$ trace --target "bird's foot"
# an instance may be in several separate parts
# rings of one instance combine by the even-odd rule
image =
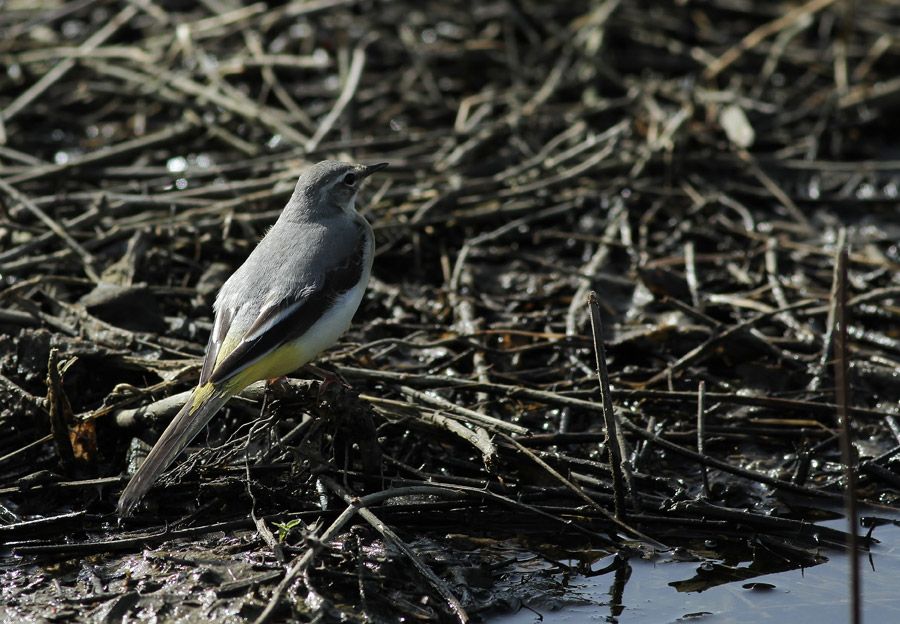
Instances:
[[[287,390],[287,376],[279,376],[281,377],[270,378],[265,380],[264,388],[263,401],[261,408],[261,414],[265,414],[266,410],[271,404],[274,401],[277,394],[277,389],[281,386],[282,391]]]
[[[271,378],[266,380],[266,384],[267,388],[273,388],[278,385],[286,383],[288,376],[281,376],[279,377]]]
[[[316,366],[307,364],[309,371],[322,378],[317,393],[319,399],[325,395],[332,386],[338,384],[346,390],[353,389],[348,381],[338,374],[330,371],[325,370]]]

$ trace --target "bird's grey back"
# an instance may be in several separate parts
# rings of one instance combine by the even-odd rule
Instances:
[[[327,267],[338,265],[346,255],[357,248],[359,237],[365,235],[363,224],[340,214],[330,218],[303,222],[279,221],[268,232],[243,264],[222,287],[217,302],[217,307],[232,307],[242,302],[257,301],[262,304],[266,301],[295,297],[302,289],[311,289],[320,283]]]
[[[329,204],[326,191],[347,173],[354,170],[354,165],[336,161],[323,161],[307,168],[300,175],[294,192],[279,218],[244,262],[224,284],[216,300],[216,310],[229,309],[240,310],[233,322],[237,328],[252,323],[261,307],[276,301],[295,298],[320,286],[328,267],[341,266],[348,255],[357,253],[363,243],[371,244],[371,228],[362,216]]]

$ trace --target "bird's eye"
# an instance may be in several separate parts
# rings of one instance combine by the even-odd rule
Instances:
[[[357,182],[358,176],[354,173],[351,172],[346,174],[343,179],[343,183],[348,186],[353,188]]]

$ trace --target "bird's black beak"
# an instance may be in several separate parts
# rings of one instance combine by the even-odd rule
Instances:
[[[390,163],[385,162],[369,165],[363,165],[360,174],[363,178],[367,178],[374,173],[383,169],[387,167]]]

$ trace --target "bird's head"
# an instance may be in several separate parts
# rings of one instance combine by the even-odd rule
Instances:
[[[372,174],[386,167],[389,163],[381,163],[369,165],[347,163],[338,161],[322,161],[309,167],[301,173],[290,201],[285,211],[295,211],[297,217],[328,217],[353,209],[356,195],[364,180]]]

